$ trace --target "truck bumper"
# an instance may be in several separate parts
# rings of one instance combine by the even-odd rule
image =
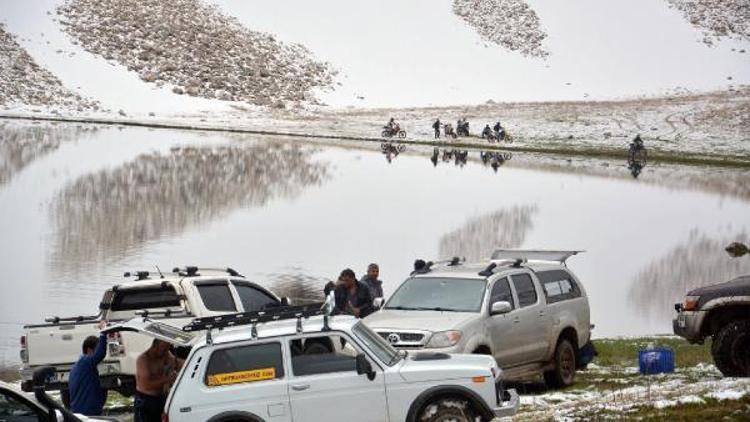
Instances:
[[[701,341],[702,339],[700,328],[706,313],[699,311],[683,311],[678,313],[676,318],[673,321],[673,333],[686,339],[691,343],[696,343]]]
[[[505,397],[505,400],[499,406],[492,409],[495,417],[507,417],[515,415],[517,413],[520,406],[520,400],[518,394],[515,389],[507,389],[505,391],[508,397]]]

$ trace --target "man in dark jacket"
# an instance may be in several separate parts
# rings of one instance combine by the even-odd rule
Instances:
[[[435,139],[440,138],[440,129],[441,123],[439,119],[436,119],[432,126],[434,130],[434,137],[437,138]]]
[[[360,281],[360,283],[366,285],[369,289],[373,300],[377,298],[382,298],[383,294],[382,281],[378,279],[379,273],[379,266],[375,263],[371,263],[367,269],[367,274]]]
[[[97,366],[106,357],[107,334],[101,333],[98,339],[94,336],[87,337],[82,344],[82,354],[71,369],[69,377],[70,401],[70,411],[88,416],[95,416],[103,414],[103,406],[106,400],[107,392],[101,388]],[[101,321],[99,325],[100,330],[106,325],[106,321]]]
[[[357,281],[354,271],[348,268],[342,271],[337,283],[334,285],[330,282],[324,289],[326,296],[333,288],[335,300],[335,307],[334,312],[337,314],[348,314],[353,315],[359,318],[363,318],[374,312],[373,299],[369,289],[366,285]]]

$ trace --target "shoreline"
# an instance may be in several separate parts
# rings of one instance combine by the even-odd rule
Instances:
[[[48,122],[141,127],[157,129],[233,133],[271,136],[371,142],[395,142],[417,146],[472,149],[477,150],[545,154],[594,158],[627,159],[629,154],[626,148],[616,148],[599,146],[592,142],[573,145],[561,145],[555,142],[545,142],[533,137],[533,142],[525,143],[523,138],[511,144],[503,143],[490,144],[475,136],[449,141],[420,138],[396,139],[357,135],[346,130],[331,129],[324,131],[313,130],[308,132],[295,131],[288,126],[288,121],[265,120],[265,125],[259,123],[251,124],[247,121],[234,125],[220,124],[220,120],[213,123],[202,117],[198,123],[185,118],[179,119],[161,120],[157,118],[148,119],[82,116],[71,116],[37,113],[16,113],[0,112],[0,119]],[[745,155],[685,152],[678,152],[647,146],[649,162],[654,162],[695,166],[706,166],[750,169],[750,154]],[[309,122],[300,118],[296,123],[296,127],[310,127]],[[260,128],[269,124],[273,126],[282,126],[281,130],[266,130]]]

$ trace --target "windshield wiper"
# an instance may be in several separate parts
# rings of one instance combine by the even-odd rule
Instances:
[[[454,309],[439,307],[416,307],[411,309],[416,310],[433,311],[450,312],[461,312],[459,311]]]
[[[383,308],[385,309],[404,310],[419,310],[419,308],[412,307],[398,306],[391,306]]]

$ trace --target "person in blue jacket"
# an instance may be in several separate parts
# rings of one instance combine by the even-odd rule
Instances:
[[[107,395],[107,391],[101,388],[97,366],[106,357],[107,336],[104,332],[98,337],[90,336],[85,339],[82,345],[82,354],[71,369],[69,377],[70,405],[70,410],[75,413],[91,416],[101,415]],[[106,325],[106,321],[101,321],[99,325],[100,330]]]

